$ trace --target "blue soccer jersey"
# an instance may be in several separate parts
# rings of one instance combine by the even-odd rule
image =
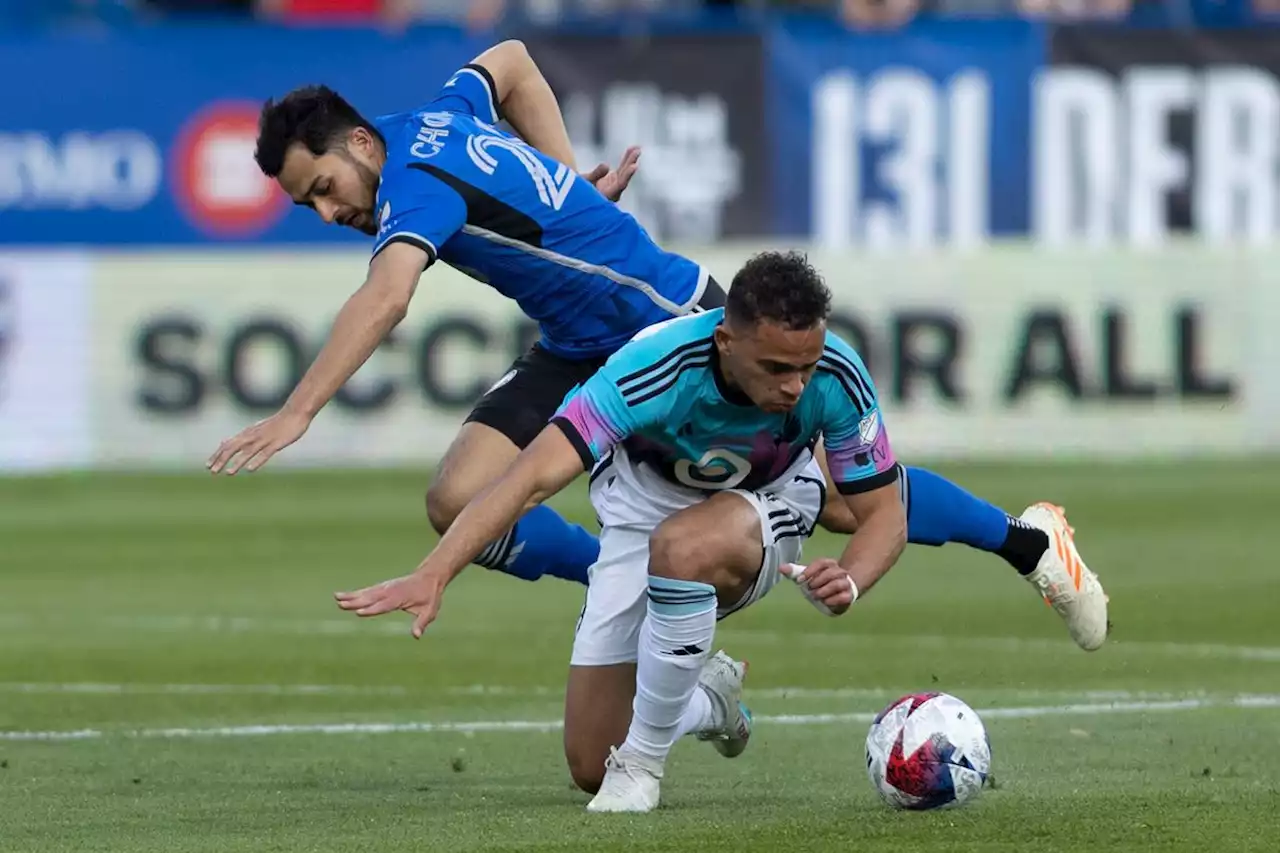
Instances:
[[[435,99],[416,111],[380,117],[375,124],[386,140],[387,154],[377,200],[380,227],[373,253],[399,240],[425,249],[429,263],[439,259],[513,299],[540,327],[544,346],[557,355],[578,360],[610,354],[644,327],[693,310],[707,285],[707,272],[698,264],[659,248],[637,221],[571,170],[494,126],[501,118],[492,79],[485,68],[471,64],[456,72]]]
[[[672,321],[639,336],[616,352],[596,374],[568,397],[553,421],[568,437],[589,469],[616,445],[622,444],[633,461],[649,465],[675,484],[703,490],[738,488],[756,490],[775,480],[822,436],[833,479],[841,493],[854,494],[892,483],[898,474],[872,381],[856,351],[828,331],[821,361],[795,407],[787,413],[770,413],[741,401],[720,375],[713,332],[723,317],[723,308]]]

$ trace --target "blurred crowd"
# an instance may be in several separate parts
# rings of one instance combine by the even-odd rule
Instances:
[[[299,24],[375,24],[394,28],[423,24],[460,25],[483,30],[510,22],[553,25],[564,21],[605,21],[618,18],[693,16],[713,12],[749,16],[784,10],[832,16],[852,28],[897,28],[919,17],[997,17],[1019,16],[1055,21],[1110,21],[1163,26],[1239,26],[1280,21],[1280,0],[40,0],[0,0],[0,25],[37,25],[114,24],[166,19],[233,16]]]

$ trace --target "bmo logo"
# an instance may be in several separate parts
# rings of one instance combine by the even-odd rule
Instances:
[[[286,213],[289,200],[273,181],[262,175],[253,157],[257,134],[258,106],[248,102],[215,102],[192,117],[182,129],[174,145],[171,177],[177,206],[194,226],[214,236],[231,238],[257,236],[276,224]]]

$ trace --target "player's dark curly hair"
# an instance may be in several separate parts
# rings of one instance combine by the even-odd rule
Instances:
[[[276,178],[282,169],[287,150],[295,143],[302,143],[314,155],[318,156],[339,146],[351,131],[359,127],[364,128],[385,144],[384,140],[375,127],[338,93],[325,85],[301,87],[290,92],[278,101],[269,98],[261,109],[255,158],[262,172],[269,177]]]
[[[767,252],[755,255],[736,274],[729,289],[725,308],[728,319],[735,324],[754,325],[764,319],[791,329],[808,329],[828,317],[831,307],[831,294],[820,274],[803,253],[791,252]]]

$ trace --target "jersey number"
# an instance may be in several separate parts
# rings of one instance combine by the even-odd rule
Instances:
[[[750,463],[738,454],[726,449],[713,449],[706,452],[697,463],[686,460],[677,461],[674,466],[674,474],[677,480],[687,486],[699,489],[732,489],[745,480],[751,471]]]
[[[525,143],[495,135],[471,135],[467,141],[467,151],[474,164],[488,175],[493,175],[499,164],[494,152],[501,151],[507,152],[522,164],[534,183],[541,201],[546,205],[557,211],[562,208],[576,177],[576,172],[561,163],[553,174],[546,164]]]

